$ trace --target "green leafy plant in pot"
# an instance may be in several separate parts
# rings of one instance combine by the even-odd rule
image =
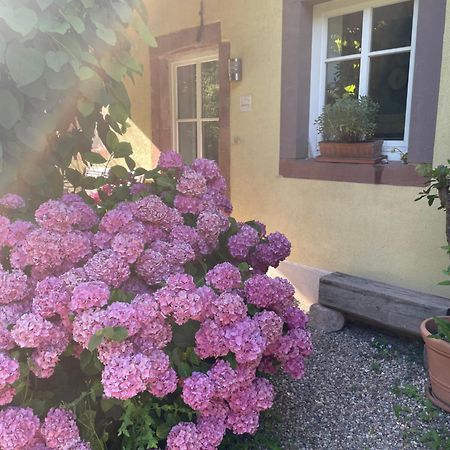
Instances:
[[[430,382],[430,386],[427,390],[427,394],[433,403],[446,411],[450,412],[450,317],[445,316],[425,319],[420,326],[421,335],[425,343]],[[434,204],[435,200],[439,200],[439,205],[438,209],[442,209],[446,211],[446,230],[447,246],[443,247],[450,255],[450,197],[449,193],[450,181],[450,166],[440,165],[433,169],[430,165],[419,165],[418,172],[427,178],[426,187],[419,194],[415,201],[426,199],[430,207]],[[446,280],[438,284],[445,285],[450,285],[450,280]],[[450,266],[443,272],[450,276]]]
[[[322,112],[316,120],[317,131],[321,135],[323,140],[319,143],[319,147],[321,156],[316,159],[319,161],[334,162],[376,163],[382,159],[381,153],[383,140],[373,140],[377,124],[377,118],[379,107],[375,101],[366,96],[358,98],[354,96],[345,96],[338,99],[332,104],[325,105]]]

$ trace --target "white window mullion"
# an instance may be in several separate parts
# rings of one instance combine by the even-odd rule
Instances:
[[[202,159],[203,155],[203,140],[202,133],[203,135],[202,124],[202,91],[201,68],[201,64],[200,62],[196,64],[196,91],[197,113],[197,123],[196,121],[197,129],[197,157]]]
[[[412,34],[410,55],[409,78],[409,83],[407,96],[406,109],[405,125],[404,136],[405,148],[408,149],[409,139],[411,108],[412,94],[414,83],[415,52],[417,37],[417,30],[418,16],[419,2],[422,0],[415,0],[414,4],[414,8],[412,28]]]
[[[365,8],[363,12],[362,39],[361,48],[360,71],[360,75],[359,96],[367,96],[369,93],[370,57],[368,56],[371,49],[371,42],[372,20],[373,12],[372,8]]]

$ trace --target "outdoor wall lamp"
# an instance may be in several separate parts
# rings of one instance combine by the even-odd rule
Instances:
[[[228,61],[229,77],[230,81],[241,81],[242,79],[242,60],[239,58],[230,58]]]

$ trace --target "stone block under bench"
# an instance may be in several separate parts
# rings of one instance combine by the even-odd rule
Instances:
[[[342,312],[350,319],[354,319],[403,334],[420,336],[419,327],[421,322],[428,317],[450,315],[450,299],[434,295],[428,294],[342,273],[337,272],[321,277],[319,288],[319,304]]]

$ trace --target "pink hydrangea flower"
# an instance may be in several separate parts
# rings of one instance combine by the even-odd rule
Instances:
[[[141,371],[136,362],[133,356],[126,355],[111,360],[104,368],[102,374],[102,382],[105,396],[111,398],[116,398],[122,400],[126,400],[131,398],[146,390],[146,384],[142,376]]]
[[[172,151],[162,151],[160,155],[158,162],[158,166],[164,169],[179,169],[183,167],[183,163],[182,156],[178,152]]]
[[[27,283],[28,280],[26,274],[19,270],[7,272],[0,269],[0,304],[5,304],[22,300],[26,296],[28,284]]]
[[[195,424],[185,422],[181,422],[173,427],[170,432],[167,439],[167,450],[200,450],[202,447],[202,440],[203,436],[198,430]]]
[[[13,359],[3,352],[0,352],[0,388],[5,387],[14,383],[19,379],[20,375],[19,365],[17,361]]]
[[[17,194],[7,193],[0,198],[0,206],[1,208],[10,209],[17,209],[22,208],[25,206],[25,202],[23,198]]]
[[[111,242],[111,248],[119,255],[129,264],[135,263],[140,256],[144,250],[144,241],[142,237],[136,234],[131,233],[127,232],[122,232],[115,235]]]
[[[283,331],[283,320],[275,312],[271,311],[263,311],[254,315],[253,320],[257,322],[261,330],[261,334],[263,335],[266,340],[268,345],[272,344],[278,340],[281,336]]]
[[[3,450],[12,450],[25,449],[32,443],[35,436],[39,429],[39,419],[33,412],[31,408],[8,407],[0,412],[0,448]]]
[[[70,293],[61,278],[49,276],[37,283],[34,294],[34,297],[32,303],[32,308],[33,312],[45,318],[49,318],[57,314],[61,316],[66,316],[69,309],[70,297]]]
[[[80,435],[76,424],[75,417],[72,412],[60,408],[58,409],[50,409],[41,427],[41,433],[45,440],[47,446],[52,449],[70,448],[80,442]]]
[[[73,218],[73,214],[70,208],[64,202],[57,200],[49,200],[46,202],[41,204],[35,213],[35,218],[38,224],[44,228],[53,231],[65,233],[72,229]]]
[[[89,309],[76,316],[73,323],[73,338],[75,342],[79,343],[82,347],[87,348],[90,340],[95,333],[105,327],[106,314],[104,310],[96,309]]]
[[[191,169],[187,168],[183,170],[183,171],[178,181],[176,188],[179,193],[189,196],[194,197],[199,197],[206,193],[207,189],[206,180],[201,174]]]
[[[235,434],[241,435],[246,433],[253,434],[257,431],[259,424],[259,415],[257,412],[243,413],[237,413],[231,412],[227,418],[226,426]]]
[[[249,318],[244,318],[232,324],[225,329],[225,338],[229,349],[235,353],[236,359],[239,363],[244,363],[254,361],[261,357],[264,350],[267,344],[266,340],[262,334],[257,322],[252,320]]]
[[[162,398],[174,392],[177,388],[178,383],[178,379],[175,370],[170,368],[160,376],[155,382],[150,384],[150,393],[158,398]]]
[[[210,378],[214,385],[215,395],[223,399],[227,399],[232,391],[233,386],[237,385],[237,377],[236,373],[232,368],[230,364],[226,361],[219,359],[214,365],[207,373],[208,377]]]
[[[228,293],[224,293],[213,299],[211,308],[213,317],[216,322],[222,326],[226,326],[246,317],[247,313],[247,307],[242,298],[238,294]]]
[[[112,234],[119,232],[120,230],[124,228],[133,221],[133,209],[129,203],[122,203],[117,205],[115,209],[108,211],[101,219],[99,227],[100,231],[106,232]]]
[[[193,409],[200,411],[208,407],[210,401],[215,393],[214,382],[206,375],[199,372],[194,372],[190,377],[184,380],[182,396],[184,402]]]
[[[259,243],[260,239],[257,230],[251,226],[246,224],[243,224],[237,233],[228,239],[228,248],[231,256],[239,260],[243,261],[247,258],[249,251]]]
[[[198,356],[203,359],[210,357],[216,357],[225,356],[229,350],[225,337],[225,330],[213,320],[207,319],[201,324],[200,329],[196,332],[195,337],[196,346],[195,351]]]
[[[216,265],[213,269],[209,270],[205,277],[207,284],[222,292],[227,292],[231,290],[239,287],[241,283],[241,275],[239,269],[231,264],[227,262]]]
[[[79,312],[83,311],[87,309],[101,307],[107,304],[110,296],[110,289],[103,281],[92,281],[90,282],[81,283],[74,288],[71,298],[70,304],[70,308],[72,311]]]
[[[50,341],[53,336],[54,326],[52,323],[38,315],[33,313],[27,313],[22,316],[17,321],[11,331],[11,334],[17,345],[23,348],[37,348]]]
[[[117,288],[123,284],[130,275],[130,269],[127,263],[115,252],[111,250],[104,250],[96,254],[88,260],[84,267],[85,272],[91,281],[102,281],[111,286]]]

